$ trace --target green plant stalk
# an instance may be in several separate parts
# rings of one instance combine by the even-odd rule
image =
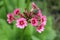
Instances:
[[[19,8],[19,0],[17,0],[17,8]]]
[[[8,9],[6,4],[5,0],[4,1],[4,5],[6,10],[5,10],[7,14],[8,12],[8,10],[6,9]]]
[[[22,31],[22,35],[20,40],[24,40],[24,30],[27,28],[25,27]]]
[[[27,0],[27,1],[26,5],[27,3],[26,8],[29,13],[30,9],[29,11],[30,0]]]
[[[46,15],[48,11],[47,8],[47,2],[48,1],[44,0],[43,5],[43,10],[45,15]]]

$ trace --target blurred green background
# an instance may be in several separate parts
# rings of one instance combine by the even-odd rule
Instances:
[[[0,0],[0,40],[60,40],[60,0]],[[35,2],[37,6],[41,9],[43,14],[47,16],[47,24],[46,24],[44,32],[40,33],[37,33],[34,27],[31,26],[31,24],[28,24],[28,26],[25,30],[24,28],[24,32],[23,29],[20,29],[16,27],[15,22],[15,20],[12,24],[8,24],[7,21],[7,14],[10,13],[11,13],[15,10],[13,9],[20,8],[21,12],[24,12],[24,8],[27,8],[28,12],[30,10],[32,6],[31,7],[32,2]]]

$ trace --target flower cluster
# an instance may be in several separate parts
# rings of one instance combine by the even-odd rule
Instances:
[[[40,32],[44,31],[44,27],[46,24],[47,19],[45,15],[44,14],[43,16],[41,11],[33,1],[32,4],[32,8],[29,13],[26,9],[25,9],[23,13],[21,13],[19,8],[15,9],[13,13],[11,13],[7,14],[8,19],[7,20],[10,25],[15,19],[16,21],[16,25],[18,28],[25,29],[23,28],[27,27],[28,23],[31,23],[32,26],[36,27],[37,32],[42,33]],[[18,19],[17,17],[18,15]],[[36,11],[38,12],[35,12]]]

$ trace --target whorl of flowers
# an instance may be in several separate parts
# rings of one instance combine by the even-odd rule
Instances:
[[[25,29],[23,28],[27,27],[28,23],[31,23],[32,26],[36,27],[37,32],[42,33],[40,32],[44,31],[44,27],[46,24],[47,19],[45,15],[44,14],[43,16],[41,11],[33,1],[32,4],[32,8],[29,13],[25,8],[25,10],[22,14],[19,8],[15,9],[13,13],[11,13],[7,14],[7,18],[9,18],[7,20],[10,25],[15,19],[16,21],[16,25],[18,28]],[[37,11],[37,12],[34,11],[38,10]],[[17,16],[18,16],[18,17],[17,18]]]

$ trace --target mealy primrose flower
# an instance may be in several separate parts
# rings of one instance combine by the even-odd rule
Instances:
[[[32,8],[35,9],[36,9],[37,6],[36,5],[33,1],[32,4]]]
[[[8,19],[7,20],[9,24],[13,22],[14,21],[14,17],[13,14],[9,13],[8,15],[7,13],[7,17]]]
[[[37,29],[36,27],[37,32],[42,33],[40,32],[44,31],[44,24],[42,22],[39,27],[38,25]]]
[[[27,22],[25,18],[21,18],[17,19],[17,21],[16,25],[17,27],[22,29],[26,27],[27,26]]]
[[[38,24],[38,20],[36,18],[32,18],[31,21],[32,26],[37,26]]]
[[[41,18],[42,18],[42,14],[41,10],[38,10],[38,14],[37,15]]]
[[[18,8],[14,10],[14,15],[16,15],[16,16],[20,13],[20,9]]]
[[[41,24],[42,22],[45,26],[46,24],[47,18],[45,17],[47,16],[42,16],[41,20]]]

